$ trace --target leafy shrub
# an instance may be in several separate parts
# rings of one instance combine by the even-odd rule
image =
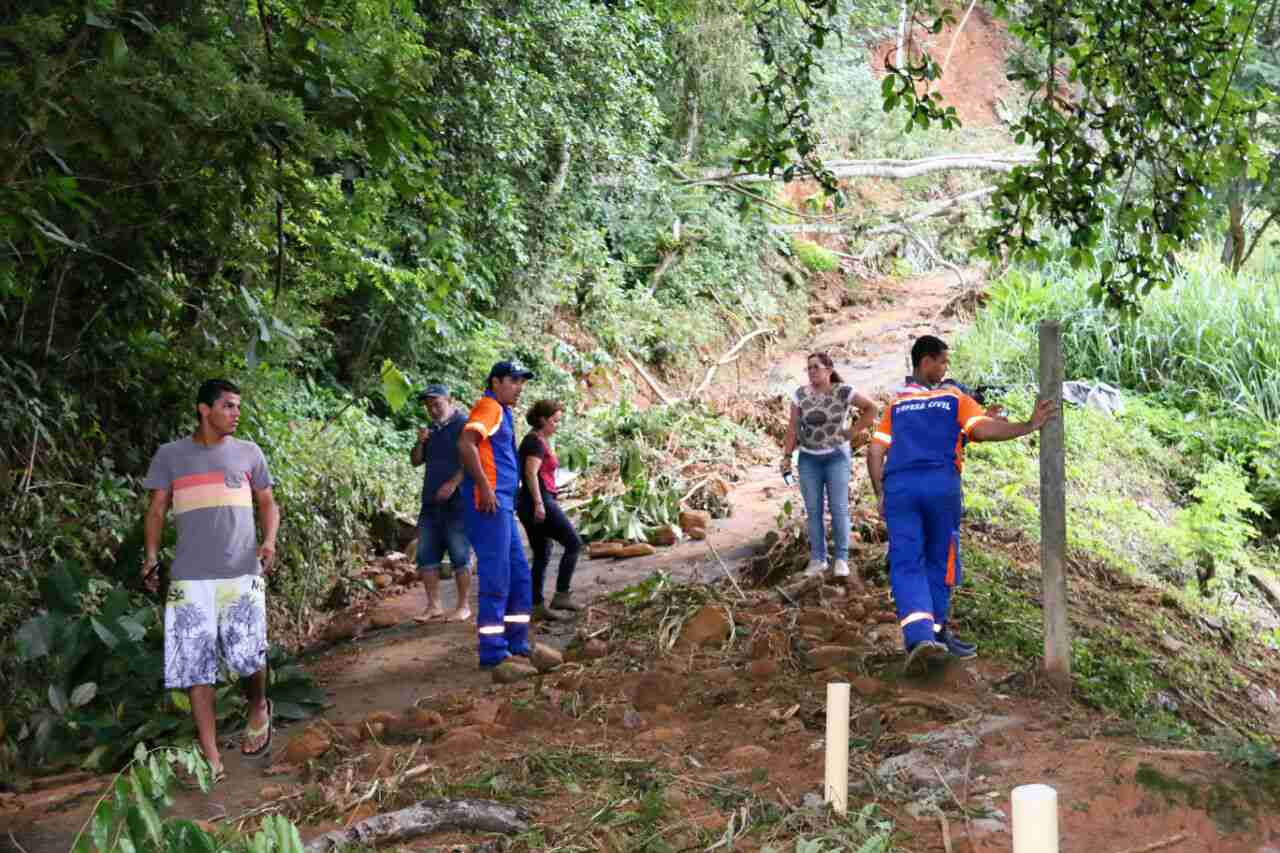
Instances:
[[[828,272],[838,268],[839,262],[835,254],[829,250],[813,242],[795,237],[792,241],[792,248],[795,256],[804,267],[811,272]]]
[[[625,492],[619,495],[597,495],[576,510],[578,531],[584,541],[614,540],[645,541],[648,528],[677,524],[679,514],[679,493],[677,483],[669,477],[662,475],[650,481],[641,470],[633,479]]]
[[[113,780],[107,791],[99,800],[86,824],[73,842],[72,853],[113,853],[119,849],[139,853],[167,853],[179,851],[222,851],[232,853],[304,853],[298,829],[282,815],[271,815],[264,819],[260,830],[252,836],[231,830],[214,834],[192,820],[179,818],[162,819],[160,813],[173,804],[170,789],[180,770],[197,781],[203,792],[210,789],[209,767],[196,747],[180,749],[170,747],[149,749],[139,742],[130,762]]]
[[[1246,514],[1259,514],[1263,508],[1252,499],[1248,490],[1248,480],[1237,464],[1221,460],[1197,477],[1197,484],[1191,492],[1194,502],[1178,514],[1176,528],[1180,536],[1178,543],[1182,555],[1196,565],[1203,591],[1207,591],[1209,581],[1216,576],[1220,581],[1225,579],[1216,569],[1223,568],[1232,570],[1249,568],[1251,561],[1247,546],[1259,533],[1246,519]]]
[[[163,629],[161,607],[104,579],[86,575],[75,563],[63,563],[40,579],[45,611],[29,619],[16,632],[17,660],[31,668],[27,675],[46,686],[47,705],[37,708],[13,734],[29,765],[55,766],[84,751],[88,752],[80,766],[98,771],[115,767],[143,741],[166,742],[195,734],[186,693],[159,689],[163,675]],[[275,648],[270,655],[268,693],[280,718],[300,719],[313,715],[327,700],[300,668],[290,665]],[[216,690],[215,715],[220,723],[238,717],[245,704],[238,686],[229,683]]]

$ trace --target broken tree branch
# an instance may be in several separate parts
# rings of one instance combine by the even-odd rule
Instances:
[[[942,258],[928,242],[903,225],[894,226],[884,226],[884,233],[898,233],[916,243],[935,263],[948,269],[957,275],[961,288],[967,284],[960,267]]]
[[[893,231],[897,226],[914,224],[939,215],[951,209],[964,203],[982,198],[995,192],[997,187],[993,185],[980,188],[936,203],[902,220],[875,227],[864,233],[868,237]]]
[[[837,179],[860,177],[882,178],[898,180],[911,178],[939,171],[962,170],[1009,172],[1018,166],[1033,163],[1035,158],[1030,155],[992,154],[946,154],[912,160],[892,159],[848,160],[827,161],[825,164]],[[738,183],[743,184],[782,181],[781,173],[773,175],[754,173],[725,173],[709,175],[677,182],[684,184]],[[807,172],[796,176],[802,178],[810,176]]]
[[[761,327],[744,336],[728,351],[709,367],[701,383],[687,395],[687,398],[697,397],[709,386],[716,371],[720,367],[730,363],[736,359],[740,350],[750,341],[756,337],[774,332],[770,327]]]
[[[968,20],[976,5],[977,0],[971,0],[969,6],[956,29],[954,33],[949,47],[941,67],[941,76],[945,76],[946,70],[953,52],[960,36]]]
[[[520,808],[488,800],[446,800],[434,799],[421,801],[404,809],[371,817],[345,829],[328,832],[307,843],[303,849],[308,853],[324,853],[356,844],[368,847],[401,842],[434,832],[447,831],[495,832],[514,834],[528,829],[528,813]]]
[[[629,362],[637,371],[665,405],[672,405],[675,401],[661,387],[654,378],[650,375],[633,355],[628,351],[624,351],[625,356]]]

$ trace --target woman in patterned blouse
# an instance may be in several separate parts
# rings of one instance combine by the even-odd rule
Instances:
[[[799,449],[800,486],[806,509],[810,555],[806,575],[819,575],[826,569],[828,556],[824,504],[829,505],[832,521],[833,558],[832,569],[836,577],[848,577],[849,508],[848,489],[850,476],[851,438],[875,422],[877,411],[873,401],[842,381],[827,352],[812,353],[807,360],[808,384],[798,388],[793,397],[781,468],[784,476],[791,472],[793,450]],[[851,426],[847,426],[851,406],[858,408],[858,418]]]

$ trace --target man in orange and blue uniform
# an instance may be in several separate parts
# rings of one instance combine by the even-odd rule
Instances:
[[[913,377],[886,409],[868,450],[868,470],[888,532],[890,581],[908,655],[907,670],[924,666],[928,660],[949,656],[972,657],[973,649],[953,639],[947,629],[952,589],[960,582],[959,528],[962,502],[960,481],[964,441],[997,441],[1013,439],[1040,429],[1054,413],[1054,402],[1039,400],[1029,421],[1017,423],[991,417],[981,405],[954,386],[941,386],[950,360],[945,342],[928,334],[915,341],[911,352]]]
[[[477,558],[478,598],[477,623],[480,667],[500,670],[494,675],[517,677],[532,674],[532,667],[512,657],[526,658],[530,655],[529,628],[532,599],[531,572],[516,525],[515,502],[519,479],[512,409],[520,397],[524,384],[535,374],[515,362],[497,362],[489,373],[486,391],[470,412],[457,446],[465,475],[462,483],[466,533]]]

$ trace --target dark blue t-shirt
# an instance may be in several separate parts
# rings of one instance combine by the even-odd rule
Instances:
[[[458,452],[458,442],[466,422],[466,416],[461,410],[455,410],[453,415],[442,423],[431,425],[425,445],[425,467],[422,497],[422,510],[435,505],[434,495],[442,485],[457,474],[461,467]],[[456,489],[446,505],[451,509],[462,510],[462,491]]]

